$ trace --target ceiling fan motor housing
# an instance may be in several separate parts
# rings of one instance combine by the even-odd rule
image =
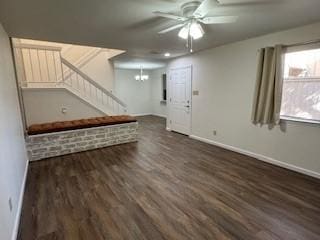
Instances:
[[[198,8],[201,3],[200,1],[191,1],[193,2],[188,2],[184,4],[181,6],[182,14],[185,17],[193,17],[193,15],[194,11]]]

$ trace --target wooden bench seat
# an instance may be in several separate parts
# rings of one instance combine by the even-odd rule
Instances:
[[[33,135],[46,133],[50,133],[64,131],[80,129],[97,127],[101,126],[105,126],[119,124],[128,123],[137,121],[134,117],[127,115],[120,115],[118,116],[110,116],[98,117],[86,119],[75,120],[69,121],[64,121],[54,122],[50,123],[36,124],[29,126],[27,130],[28,134],[29,135]]]

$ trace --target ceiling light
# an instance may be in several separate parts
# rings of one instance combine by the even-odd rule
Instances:
[[[198,39],[202,37],[203,37],[204,33],[204,32],[200,24],[196,22],[193,22],[190,26],[190,34],[193,39]]]
[[[167,53],[164,54],[165,57],[170,57],[171,54],[167,52]]]
[[[191,24],[189,23],[184,26],[179,32],[178,36],[183,39],[188,39],[189,35],[190,36],[194,39],[198,39],[204,36],[204,31],[202,27],[198,22],[194,21]]]
[[[136,75],[135,78],[135,80],[140,81],[144,81],[149,79],[149,76],[147,75]]]
[[[179,31],[178,36],[183,39],[187,39],[189,34],[189,24],[186,25]]]
[[[135,76],[135,80],[138,81],[144,81],[149,79],[149,75],[145,75],[143,74],[143,70],[141,66],[140,68],[140,74]]]

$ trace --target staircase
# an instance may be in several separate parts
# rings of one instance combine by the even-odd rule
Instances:
[[[37,89],[62,88],[93,107],[102,113],[108,115],[120,115],[126,113],[126,104],[109,91],[95,81],[66,59],[62,57],[60,47],[26,44],[14,44],[14,51],[17,73],[20,85],[22,89],[37,88]]]

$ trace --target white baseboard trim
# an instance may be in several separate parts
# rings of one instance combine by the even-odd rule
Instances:
[[[188,136],[193,139],[197,140],[213,145],[229,150],[243,154],[257,159],[265,162],[285,168],[294,171],[313,177],[320,179],[320,173],[316,172],[306,169],[290,164],[262,155],[239,148],[225,144],[221,143],[208,139],[200,137],[193,135]]]
[[[20,219],[22,210],[24,194],[25,190],[26,183],[27,177],[28,172],[29,160],[27,160],[25,169],[22,183],[20,191],[18,205],[16,214],[15,219],[14,226],[12,234],[11,240],[16,240],[17,238],[18,233],[19,229]]]
[[[136,114],[129,114],[129,115],[137,117],[141,116],[152,115],[154,114],[151,113],[140,113]]]

